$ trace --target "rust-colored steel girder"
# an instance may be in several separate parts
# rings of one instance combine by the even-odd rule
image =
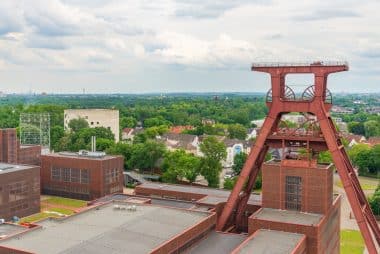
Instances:
[[[365,242],[369,254],[376,253],[376,242],[380,246],[380,229],[372,212],[355,173],[336,129],[330,117],[329,112],[331,105],[331,95],[327,88],[327,78],[329,74],[348,70],[348,64],[344,62],[315,62],[311,63],[257,63],[252,65],[252,70],[271,74],[271,88],[267,95],[267,104],[269,111],[260,132],[234,187],[217,222],[217,230],[225,229],[230,221],[239,227],[254,183],[264,160],[268,147],[272,146],[276,147],[285,142],[306,142],[319,150],[326,148],[331,152],[336,168],[341,179],[350,204]],[[323,135],[319,137],[297,137],[274,135],[282,115],[290,112],[310,113],[316,117]],[[314,87],[309,87],[305,96],[298,100],[294,98],[285,83],[285,76],[291,73],[295,74],[304,73],[314,73]],[[232,218],[233,213],[237,215]]]

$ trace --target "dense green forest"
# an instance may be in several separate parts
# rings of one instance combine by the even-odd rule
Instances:
[[[49,112],[51,119],[51,148],[55,151],[89,149],[91,136],[97,136],[97,149],[125,156],[125,168],[130,169],[134,168],[149,169],[157,166],[158,161],[163,158],[167,151],[155,141],[154,137],[167,131],[170,126],[177,125],[193,125],[196,129],[187,131],[187,133],[196,134],[224,135],[230,138],[244,139],[247,128],[252,127],[251,120],[264,118],[267,113],[267,108],[264,102],[265,94],[181,94],[153,95],[39,95],[31,96],[11,95],[0,98],[0,128],[18,127],[20,114],[24,112]],[[142,126],[146,129],[136,137],[133,144],[115,144],[110,130],[103,128],[91,128],[84,122],[72,123],[72,132],[65,132],[63,128],[63,111],[70,108],[107,108],[118,109],[120,113],[120,128]],[[350,132],[363,135],[367,137],[380,136],[380,116],[376,114],[369,114],[366,109],[380,106],[379,96],[367,95],[345,95],[334,97],[334,104],[343,107],[348,107],[354,110],[353,114],[334,114],[348,124],[348,128]],[[375,175],[379,173],[378,147],[359,147],[349,152],[354,164],[359,168],[361,175]],[[212,162],[200,162],[195,158],[191,158],[180,153],[164,158],[164,162],[182,161],[187,166],[183,166],[182,170],[175,173],[192,182],[195,172],[189,172],[189,164],[206,166]],[[168,172],[164,175],[168,181],[175,181],[174,172],[171,167],[164,163],[162,169]],[[323,153],[320,160],[328,163],[331,159],[328,153]],[[215,121],[215,125],[202,125],[202,119],[209,119]],[[149,160],[141,160],[149,152],[153,157]],[[358,100],[365,101],[365,104],[354,104]],[[201,166],[199,166],[196,172],[201,173]]]

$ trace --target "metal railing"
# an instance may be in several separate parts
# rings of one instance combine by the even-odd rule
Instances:
[[[256,62],[252,63],[252,67],[300,67],[319,66],[346,66],[348,67],[349,65],[347,61],[310,61],[306,62]]]

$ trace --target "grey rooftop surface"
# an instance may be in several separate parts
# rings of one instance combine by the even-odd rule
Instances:
[[[66,158],[70,158],[86,160],[107,160],[112,159],[120,156],[106,155],[99,156],[83,155],[78,154],[80,153],[74,152],[60,152],[56,153],[51,153],[43,155],[43,156],[48,157],[55,157]],[[101,154],[99,152],[95,152],[93,153],[97,153]]]
[[[212,254],[229,254],[247,238],[247,236],[242,234],[234,234],[222,233],[211,231],[206,237],[199,242],[195,244],[196,245],[187,252],[187,254],[205,254],[203,253]]]
[[[140,185],[139,186],[147,188],[163,190],[180,192],[189,193],[201,194],[202,195],[209,196],[211,203],[220,202],[226,202],[230,194],[230,191],[226,190],[211,188],[205,187],[191,186],[185,185],[167,184],[147,182]],[[249,199],[248,204],[257,205],[261,205],[261,195],[251,194]],[[202,203],[202,199],[200,202]]]
[[[210,214],[206,213],[146,205],[137,205],[137,211],[118,210],[113,207],[117,205],[121,206],[129,204],[123,203],[115,202],[101,206],[96,209],[89,210],[67,218],[62,220],[45,220],[38,223],[42,228],[11,238],[0,241],[0,245],[41,254],[54,254],[58,253],[65,254],[73,253],[92,254],[99,254],[110,253],[114,254],[131,253],[148,253],[166,241],[188,229],[206,218]]]
[[[0,163],[0,174],[10,173],[12,172],[24,170],[37,167],[38,166],[30,165],[22,165],[16,164]]]
[[[21,233],[19,232],[27,231],[28,229],[28,228],[14,224],[2,223],[4,224],[0,224],[0,239],[11,235],[14,234]]]
[[[243,244],[241,248],[238,253],[245,254],[255,253],[256,254],[291,254],[297,245],[301,242],[304,235],[302,234],[291,233],[279,231],[271,230],[263,230],[261,229],[256,232],[253,237]]]
[[[305,213],[297,211],[285,210],[276,209],[268,208],[263,208],[251,216],[251,218],[256,218],[262,220],[272,221],[279,222],[294,224],[303,225],[311,225],[315,226],[316,225],[320,222],[323,216],[323,215],[319,214],[309,213]]]

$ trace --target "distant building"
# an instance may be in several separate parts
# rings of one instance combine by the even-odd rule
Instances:
[[[132,136],[133,130],[133,128],[125,128],[123,129],[122,130],[122,140],[132,140],[133,138],[133,134]]]
[[[194,128],[194,126],[188,125],[183,125],[185,126],[179,125],[181,126],[172,126],[169,131],[171,133],[179,134],[186,130],[193,130]]]
[[[351,147],[355,145],[360,143],[364,143],[366,142],[366,138],[362,135],[350,134],[343,134],[342,136],[348,143],[348,147]]]
[[[380,137],[369,137],[369,138],[365,143],[369,144],[371,146],[379,145],[380,143]]]
[[[243,140],[235,139],[224,139],[223,142],[224,143],[226,147],[227,155],[226,159],[223,163],[225,167],[231,167],[234,163],[234,159],[235,155],[240,153],[242,152],[248,154],[249,154],[253,143],[252,141]]]
[[[158,136],[158,141],[160,141],[164,143],[168,149],[169,150],[175,150],[182,149],[189,153],[196,154],[198,153],[199,145],[199,141],[198,136],[189,134],[166,133],[159,137]]]
[[[24,217],[36,213],[40,211],[40,166],[19,165],[3,163],[0,163],[0,217],[6,220],[10,220],[13,216]]]
[[[351,108],[347,108],[334,105],[333,107],[332,105],[331,112],[341,114],[353,114],[354,112],[355,111]]]
[[[246,140],[250,140],[251,139],[256,138],[256,137],[258,133],[258,129],[256,128],[249,128],[247,131],[247,133]]]
[[[87,200],[91,200],[114,193],[121,193],[123,189],[123,156],[110,156],[100,152],[92,152],[82,151],[79,153],[68,153],[70,152],[55,153],[41,156],[41,183],[42,193],[52,195],[56,195]]]
[[[261,128],[264,122],[264,119],[258,119],[260,120],[255,120],[251,121],[251,124],[254,124],[257,128]]]
[[[111,130],[115,137],[115,141],[119,143],[119,111],[111,109],[68,109],[64,111],[64,126],[65,130],[69,128],[68,126],[69,122],[73,119],[82,118],[86,120],[91,128],[97,127],[101,127],[108,128]]]
[[[205,125],[215,125],[215,120],[211,119],[204,118],[203,120],[202,118],[202,124]]]
[[[144,130],[145,129],[141,127],[138,127],[134,128],[124,128],[122,131],[122,140],[126,140],[133,141],[134,137],[138,134],[143,132]]]
[[[6,129],[0,129],[0,162],[7,163],[13,163],[35,165],[40,165],[41,147],[40,145],[20,145],[20,144],[17,138],[17,133],[15,128],[10,128]]]

